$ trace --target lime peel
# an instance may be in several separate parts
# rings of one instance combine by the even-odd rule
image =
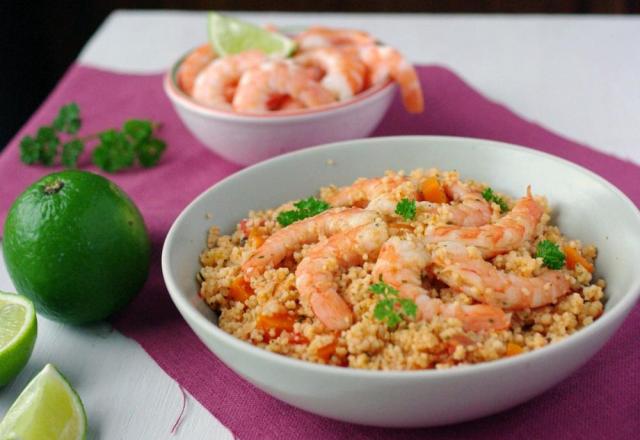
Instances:
[[[238,53],[253,49],[260,50],[268,55],[287,57],[291,55],[296,49],[296,42],[282,34],[276,32],[272,32],[255,25],[233,18],[221,15],[215,12],[210,12],[208,18],[208,29],[210,41],[216,53],[222,56]]]
[[[67,440],[77,440],[86,439],[87,421],[85,410],[81,400],[77,393],[65,378],[53,365],[47,364],[44,368],[27,386],[16,400],[0,423],[0,438],[18,438],[22,440],[34,440],[46,438],[58,438]]]
[[[10,293],[0,292],[0,387],[6,384],[19,374],[26,364],[32,353],[37,334],[37,320],[33,303],[23,296]]]

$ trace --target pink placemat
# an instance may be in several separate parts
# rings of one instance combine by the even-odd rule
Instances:
[[[640,426],[640,305],[636,307],[612,340],[584,367],[547,393],[516,408],[491,417],[449,427],[415,430],[391,430],[365,427],[338,422],[312,415],[275,400],[237,376],[208,351],[180,317],[170,300],[163,283],[160,268],[160,252],[165,235],[176,216],[197,194],[239,168],[204,149],[188,132],[176,116],[162,90],[160,75],[124,75],[73,65],[51,95],[0,156],[0,227],[11,203],[26,186],[53,169],[24,166],[19,160],[18,142],[22,135],[34,132],[39,125],[50,122],[62,104],[72,101],[79,103],[85,123],[82,131],[87,133],[122,124],[125,119],[133,117],[149,118],[164,122],[161,134],[170,147],[157,168],[108,176],[124,189],[140,207],[151,233],[154,251],[150,277],[143,291],[113,322],[117,329],[139,342],[164,370],[183,386],[240,439],[284,438],[289,439],[373,439],[588,438],[637,438]],[[430,134],[478,137],[516,143],[560,156],[593,170],[623,190],[636,204],[640,206],[640,167],[601,153],[557,135],[532,122],[522,119],[506,108],[489,100],[463,82],[456,74],[443,67],[425,66],[418,69],[425,90],[427,110],[424,115],[412,116],[405,113],[397,100],[374,135]],[[166,421],[168,433],[173,421]],[[85,163],[83,167],[95,171]]]

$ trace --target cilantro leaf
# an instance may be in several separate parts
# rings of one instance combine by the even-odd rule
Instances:
[[[62,148],[62,156],[61,161],[64,166],[71,168],[76,167],[78,159],[84,150],[85,146],[83,142],[78,139],[74,139],[69,142],[65,143]]]
[[[277,216],[277,221],[283,226],[287,226],[299,220],[317,215],[326,210],[329,209],[330,205],[324,201],[317,199],[314,197],[310,197],[307,199],[303,199],[293,204],[296,209],[282,212]]]
[[[39,147],[39,162],[45,165],[51,165],[53,164],[58,153],[58,146],[60,145],[60,141],[53,127],[47,126],[39,127],[35,140]]]
[[[496,203],[500,208],[502,213],[507,212],[509,209],[507,204],[504,199],[499,196],[488,186],[481,194],[484,199],[490,202]]]
[[[27,135],[21,140],[20,145],[20,157],[22,162],[31,165],[37,163],[40,159],[40,146],[33,137]]]
[[[565,256],[563,252],[559,249],[558,245],[554,243],[549,240],[543,240],[538,243],[536,249],[536,257],[543,259],[543,264],[551,269],[560,269],[565,263]]]
[[[73,102],[61,107],[58,114],[53,122],[53,127],[56,131],[71,134],[76,134],[81,126],[81,120],[79,114],[79,106]]]
[[[135,152],[133,146],[123,134],[115,130],[107,130],[99,134],[100,143],[97,148],[93,151],[92,159],[94,164],[103,170],[109,172],[115,172],[132,166],[135,158]]]
[[[401,216],[406,220],[413,220],[416,215],[416,204],[415,200],[410,200],[404,197],[396,206],[395,213]]]
[[[165,141],[153,137],[154,130],[160,125],[151,121],[138,119],[127,120],[123,125],[121,131],[112,129],[81,137],[75,136],[81,126],[80,109],[76,103],[72,102],[61,107],[51,125],[40,126],[35,136],[24,136],[20,143],[20,158],[22,162],[31,165],[38,163],[46,165],[53,165],[60,154],[60,162],[67,167],[75,167],[81,154],[89,143],[98,139],[99,143],[92,154],[93,163],[100,168],[108,172],[114,172],[131,167],[137,162],[143,167],[151,167],[157,164],[166,149]],[[58,135],[66,135],[63,142]]]
[[[130,137],[134,144],[143,143],[150,139],[153,131],[153,127],[151,121],[143,120],[132,119],[127,121],[123,125],[122,132]]]
[[[410,299],[398,297],[399,293],[398,290],[381,281],[370,286],[369,290],[378,295],[382,296],[374,308],[374,317],[381,321],[386,321],[389,328],[395,328],[404,318],[411,317],[415,318],[417,314],[417,307],[414,301]]]
[[[153,167],[159,162],[166,147],[166,143],[156,138],[151,138],[145,142],[137,145],[136,150],[136,154],[139,164],[146,168]]]

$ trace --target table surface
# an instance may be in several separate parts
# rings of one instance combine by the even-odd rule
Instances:
[[[369,30],[380,39],[400,49],[414,63],[446,65],[454,70],[479,91],[525,117],[557,132],[608,153],[640,163],[640,81],[638,75],[640,68],[640,17],[582,16],[506,16],[365,14],[237,13],[238,17],[258,23],[285,25],[325,24]],[[170,431],[182,408],[183,396],[180,386],[163,372],[138,344],[103,324],[80,329],[62,325],[39,317],[39,335],[33,355],[27,367],[13,383],[0,391],[0,415],[4,412],[30,378],[48,362],[56,364],[78,389],[87,408],[92,439],[195,439],[233,439],[232,434],[192,397],[188,396],[185,416],[176,434],[172,436]],[[110,15],[81,52],[78,61],[83,64],[126,73],[147,73],[165,71],[177,57],[206,39],[206,17],[204,13],[169,11],[116,11]],[[0,290],[13,290],[0,253]]]

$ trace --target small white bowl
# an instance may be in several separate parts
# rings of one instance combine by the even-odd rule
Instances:
[[[319,108],[266,115],[246,115],[207,107],[195,101],[181,90],[177,85],[175,77],[178,68],[184,57],[182,57],[165,76],[164,89],[179,116],[194,136],[210,149],[228,160],[243,165],[249,165],[280,154],[318,144],[366,137],[376,128],[391,104],[396,88],[394,83],[389,82],[375,86],[359,94],[352,99]]]
[[[503,143],[476,139],[443,137],[391,137],[359,140],[309,149],[270,160],[239,172],[216,184],[193,201],[178,217],[168,233],[162,255],[162,270],[171,298],[187,322],[209,349],[234,371],[274,397],[316,414],[354,423],[392,427],[432,426],[459,422],[495,413],[519,404],[545,391],[569,375],[593,356],[614,333],[634,306],[640,294],[640,273],[636,266],[640,256],[640,214],[629,199],[604,179],[570,162],[536,151]],[[319,188],[328,184],[345,185],[362,176],[378,176],[388,169],[413,169],[417,167],[436,167],[446,170],[457,169],[463,177],[486,182],[499,191],[514,195],[523,194],[527,185],[531,185],[534,193],[546,195],[554,212],[554,220],[567,235],[598,246],[597,275],[607,280],[605,312],[597,321],[564,340],[525,354],[491,362],[442,370],[410,371],[367,371],[308,363],[272,353],[235,338],[217,327],[215,315],[198,296],[199,287],[195,275],[200,269],[198,256],[204,247],[208,228],[214,224],[227,234],[251,210],[271,208],[284,202],[316,194]]]

